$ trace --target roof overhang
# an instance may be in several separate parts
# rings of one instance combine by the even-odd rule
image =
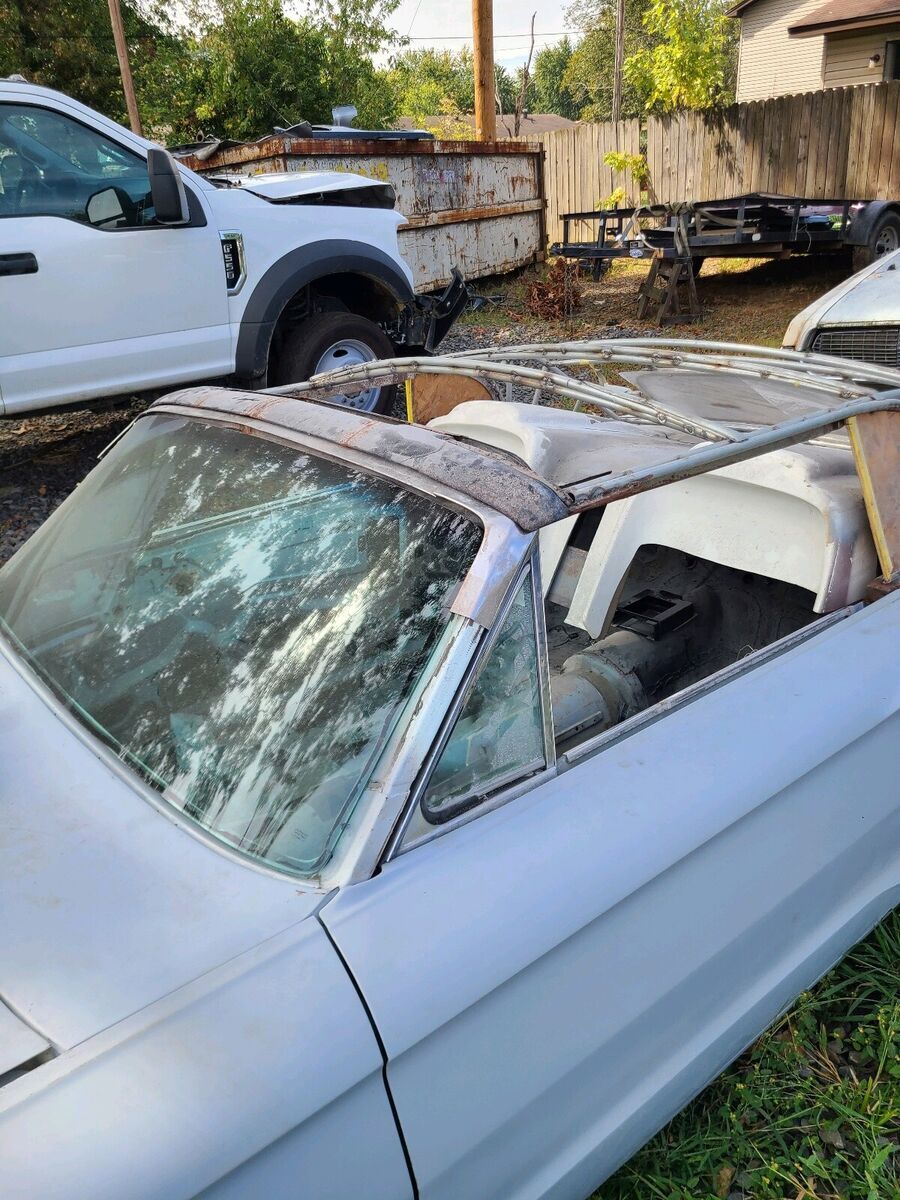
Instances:
[[[788,28],[789,36],[800,38],[821,36],[895,24],[900,24],[900,3],[883,3],[877,0],[843,0],[839,3],[831,1],[815,10],[803,20]]]
[[[746,9],[756,2],[756,0],[740,0],[740,2],[735,4],[726,11],[725,15],[728,17],[740,17]]]
[[[900,23],[900,3],[886,3],[882,0],[832,0],[815,10],[805,19],[788,28],[789,35],[796,37],[810,37],[874,27],[895,22]],[[740,0],[726,10],[726,16],[739,19],[758,0]]]

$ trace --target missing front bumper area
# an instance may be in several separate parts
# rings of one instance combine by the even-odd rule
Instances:
[[[465,307],[469,297],[468,287],[458,268],[453,268],[450,282],[440,295],[418,294],[401,310],[395,341],[399,348],[432,351],[439,345]]]

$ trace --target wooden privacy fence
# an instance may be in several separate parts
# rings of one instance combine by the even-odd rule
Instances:
[[[646,155],[651,180],[645,198],[659,202],[720,199],[747,192],[768,192],[822,199],[900,199],[900,81],[886,83],[826,90],[747,103],[707,113],[685,112],[645,120],[585,125],[543,134],[548,235],[551,242],[562,238],[561,213],[594,209],[618,187],[623,187],[631,203],[639,199],[630,175],[615,172],[601,162],[608,150]]]
[[[602,161],[607,152],[634,154],[641,153],[641,122],[637,119],[624,121],[579,125],[549,132],[540,137],[545,152],[544,179],[547,207],[546,214],[547,232],[550,243],[562,237],[562,213],[595,208],[617,188],[622,187],[629,199],[636,199],[636,192],[628,175],[614,171]]]

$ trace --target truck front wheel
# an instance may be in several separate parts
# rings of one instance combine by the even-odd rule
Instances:
[[[305,380],[315,374],[395,356],[395,350],[389,338],[379,326],[366,318],[345,312],[330,312],[313,315],[286,333],[271,369],[269,379],[272,386]],[[336,402],[364,411],[391,413],[397,388],[389,385],[372,387],[352,395],[331,398]]]

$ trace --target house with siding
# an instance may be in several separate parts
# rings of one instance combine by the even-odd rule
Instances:
[[[833,87],[840,87],[900,79],[900,0],[768,0],[741,0],[729,10],[729,15],[741,21],[741,32],[737,90],[737,101],[741,102]]]

